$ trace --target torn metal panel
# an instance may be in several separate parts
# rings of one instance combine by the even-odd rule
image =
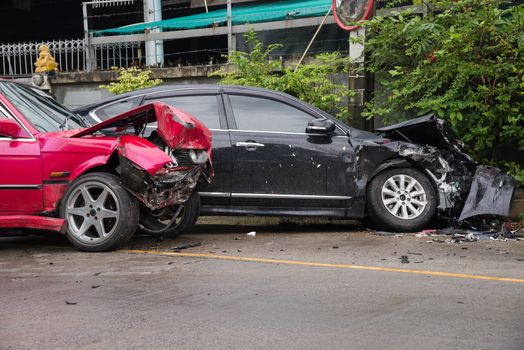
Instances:
[[[479,166],[476,171],[473,180],[470,191],[459,219],[461,221],[475,216],[484,215],[495,215],[505,217],[510,215],[512,201],[516,184],[516,180],[512,177],[502,172],[500,169],[486,166]]]
[[[158,123],[158,133],[167,145],[172,148],[211,149],[211,132],[196,118],[190,114],[176,108],[160,102],[156,102],[141,106],[104,121],[89,128],[80,130],[69,137],[76,138],[94,134],[99,132],[115,134],[121,132],[128,134],[129,128],[134,128],[137,136],[144,130],[146,124],[154,122]]]
[[[118,154],[131,161],[146,171],[151,175],[153,175],[163,167],[174,162],[171,157],[156,146],[147,140],[133,135],[122,135],[119,138]]]

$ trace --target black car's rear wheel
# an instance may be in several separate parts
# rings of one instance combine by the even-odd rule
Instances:
[[[368,184],[367,193],[367,205],[368,213],[372,220],[381,228],[386,230],[411,232],[422,229],[431,222],[435,215],[437,202],[436,194],[433,186],[428,178],[421,172],[415,169],[409,168],[397,168],[387,170],[379,174]]]
[[[196,222],[198,218],[200,210],[200,200],[198,193],[194,193],[185,203],[176,206],[155,211],[144,210],[141,216],[139,228],[144,233],[155,236],[176,237],[193,226]]]

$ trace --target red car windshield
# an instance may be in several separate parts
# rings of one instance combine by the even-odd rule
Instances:
[[[41,90],[20,84],[4,81],[0,81],[0,92],[9,100],[34,128],[41,132],[52,132],[70,129],[84,128],[86,126],[81,117],[80,117],[59,104]]]

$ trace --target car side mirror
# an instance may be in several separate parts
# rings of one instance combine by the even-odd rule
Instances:
[[[306,128],[306,133],[315,134],[329,135],[335,132],[336,125],[335,124],[332,120],[328,119],[314,119],[309,122],[307,127]]]
[[[29,138],[30,136],[20,125],[18,122],[12,119],[0,119],[0,137],[17,138]]]

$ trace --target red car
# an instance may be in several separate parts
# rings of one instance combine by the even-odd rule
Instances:
[[[57,103],[40,90],[22,84],[0,80],[0,229],[20,228],[58,231],[66,234],[71,243],[84,251],[101,251],[113,249],[131,238],[139,226],[146,232],[159,234],[182,227],[176,221],[184,207],[197,205],[194,192],[197,183],[211,181],[213,174],[211,159],[211,132],[192,115],[162,103],[148,104],[132,110],[87,129],[82,119]],[[142,136],[147,124],[157,122],[158,128],[146,138]]]

